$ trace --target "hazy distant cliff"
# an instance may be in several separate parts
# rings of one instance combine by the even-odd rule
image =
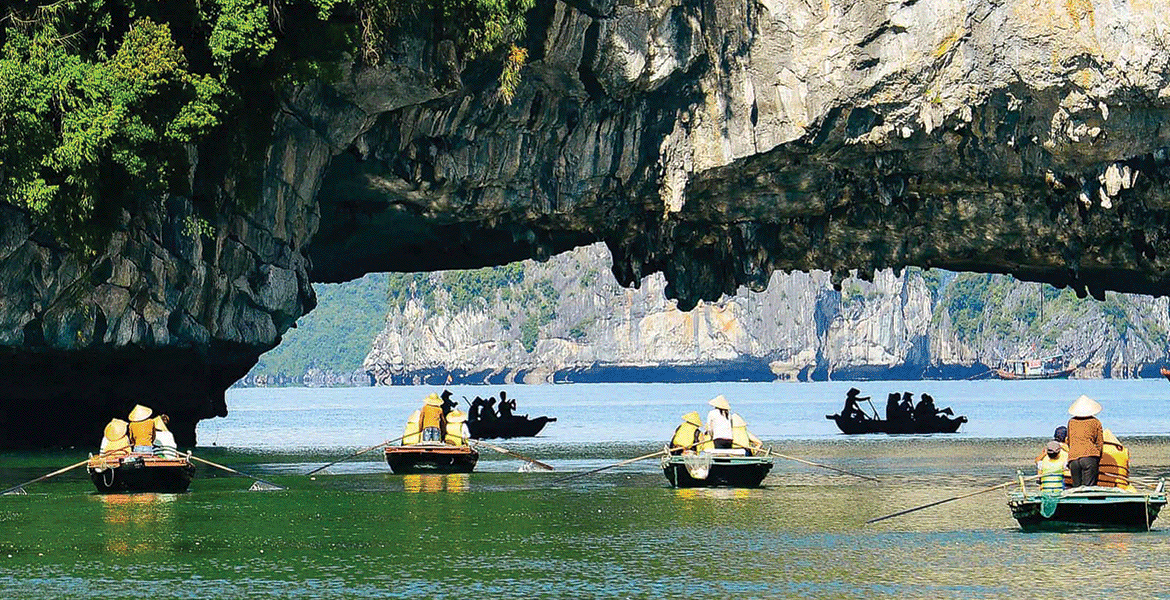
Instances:
[[[662,277],[647,277],[640,290],[620,288],[606,270],[608,257],[604,247],[594,246],[555,257],[546,263],[529,262],[504,268],[390,277],[389,315],[363,366],[381,383],[421,381],[555,381],[708,379],[965,377],[978,375],[1001,360],[1023,354],[1039,356],[1062,351],[1084,377],[1151,375],[1166,357],[1168,306],[1166,299],[1110,294],[1104,303],[1077,299],[1073,294],[1046,287],[1042,321],[1039,285],[1015,282],[1008,277],[911,270],[902,278],[886,270],[869,282],[848,278],[837,293],[826,273],[775,275],[765,293],[743,293],[684,312],[664,298]]]

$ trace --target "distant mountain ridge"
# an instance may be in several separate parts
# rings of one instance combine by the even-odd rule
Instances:
[[[745,292],[683,312],[664,297],[662,276],[647,277],[639,289],[620,288],[609,273],[607,249],[597,245],[556,256],[544,263],[529,261],[492,269],[388,276],[386,319],[362,365],[378,383],[636,381],[977,378],[1006,359],[1064,353],[1081,377],[1157,376],[1157,368],[1166,362],[1170,309],[1167,299],[1109,293],[1104,302],[1078,298],[1070,291],[1018,282],[1009,277],[908,269],[902,276],[889,271],[876,273],[872,282],[847,277],[835,291],[830,273],[775,274],[765,292]]]

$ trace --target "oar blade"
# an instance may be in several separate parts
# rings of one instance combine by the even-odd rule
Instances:
[[[285,490],[286,488],[277,485],[262,481],[256,480],[248,490],[249,491],[276,491]]]
[[[5,491],[2,495],[28,495],[26,490],[22,486],[11,490]]]

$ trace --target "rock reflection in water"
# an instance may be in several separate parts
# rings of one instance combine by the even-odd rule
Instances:
[[[469,487],[470,474],[460,473],[462,474],[408,474],[403,476],[404,490],[409,493],[434,493],[446,491],[451,492],[466,492]]]
[[[120,555],[148,554],[167,549],[173,534],[175,494],[138,493],[134,494],[102,494],[96,496],[103,505],[104,545],[108,552]]]

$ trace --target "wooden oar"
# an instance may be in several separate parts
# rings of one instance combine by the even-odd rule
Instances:
[[[236,470],[193,455],[188,454],[188,458],[192,459],[223,470],[229,472],[252,479],[266,485],[271,487],[266,489],[280,490],[284,490],[284,487],[245,473]],[[261,488],[253,488],[257,490]]]
[[[329,467],[349,459],[354,458],[375,449],[389,445],[397,441],[404,439],[406,435],[394,439],[386,441],[362,450],[341,459],[334,461],[323,466],[312,470],[305,475],[312,475]],[[408,434],[412,436],[417,434]]]
[[[838,472],[844,474],[876,482],[881,481],[875,477],[860,474],[823,464],[817,463],[803,459],[775,452],[770,447],[766,452],[771,455],[801,463]]]
[[[569,475],[565,477],[559,478],[551,482],[555,484],[606,470],[630,464],[647,459],[662,455],[669,452],[669,449],[664,449],[653,453],[630,459],[625,460],[617,463],[586,471]]]
[[[469,440],[469,443],[473,446],[481,445],[501,453],[515,457],[528,462],[541,468],[549,471],[556,470],[552,466],[537,460],[499,446],[491,444],[478,440]]]
[[[900,516],[945,503],[977,495],[1001,489],[1013,485],[1017,485],[1018,481],[1014,479],[1003,483],[987,488],[973,492],[936,501],[923,505],[904,510],[891,514],[868,520],[865,524],[870,524],[895,517]]]
[[[87,464],[89,459],[87,459],[72,465],[47,474],[29,481],[7,489],[1,492],[0,495],[5,495],[22,488],[27,485],[41,481],[64,473],[71,470]]]

